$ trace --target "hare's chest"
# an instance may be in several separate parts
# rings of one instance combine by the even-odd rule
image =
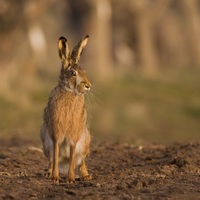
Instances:
[[[67,137],[74,140],[74,141],[78,141],[85,126],[86,117],[85,114],[84,102],[82,98],[78,97],[73,97],[62,94],[62,95],[52,97],[51,106],[52,110],[49,112],[53,113],[49,116],[53,117],[49,121],[53,122],[52,123],[52,129],[58,136],[59,134],[62,141],[65,137]]]

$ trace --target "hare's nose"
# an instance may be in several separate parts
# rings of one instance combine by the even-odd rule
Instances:
[[[89,84],[85,84],[85,86],[86,90],[90,90],[91,85]]]

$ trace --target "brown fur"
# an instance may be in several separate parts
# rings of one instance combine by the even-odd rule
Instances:
[[[90,89],[91,85],[87,78],[83,69],[77,65],[78,61],[83,50],[87,43],[89,36],[85,36],[74,48],[70,57],[70,53],[69,46],[67,41],[64,37],[60,37],[58,44],[58,50],[62,63],[62,67],[59,81],[57,86],[52,91],[49,98],[47,106],[44,111],[44,121],[41,130],[41,137],[45,156],[49,159],[49,165],[48,176],[52,177],[53,181],[59,182],[59,165],[65,166],[69,165],[68,172],[68,178],[69,182],[73,182],[75,178],[74,170],[76,165],[78,165],[80,176],[85,180],[92,179],[88,172],[85,162],[85,157],[89,154],[90,134],[87,127],[87,114],[84,101],[84,94]]]

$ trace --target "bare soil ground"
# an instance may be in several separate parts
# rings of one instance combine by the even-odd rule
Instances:
[[[88,168],[93,177],[93,181],[82,181],[77,177],[76,182],[72,184],[67,183],[66,175],[62,174],[60,184],[55,184],[50,180],[44,177],[45,170],[47,166],[47,161],[43,155],[39,148],[31,147],[33,141],[20,141],[16,139],[8,142],[1,141],[0,152],[0,199],[96,199],[166,199],[200,199],[200,143],[177,144],[167,145],[151,145],[138,147],[121,144],[112,144],[104,143],[91,145],[91,156],[87,160]]]

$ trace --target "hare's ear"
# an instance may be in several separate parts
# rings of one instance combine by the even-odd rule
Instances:
[[[68,43],[66,38],[62,37],[60,37],[58,41],[58,50],[59,56],[63,64],[63,67],[66,68],[69,66],[70,60],[70,52]]]
[[[70,62],[74,64],[77,64],[83,51],[83,50],[85,47],[88,41],[89,35],[87,35],[81,39],[81,41],[77,43],[73,50],[71,55],[71,59]]]

